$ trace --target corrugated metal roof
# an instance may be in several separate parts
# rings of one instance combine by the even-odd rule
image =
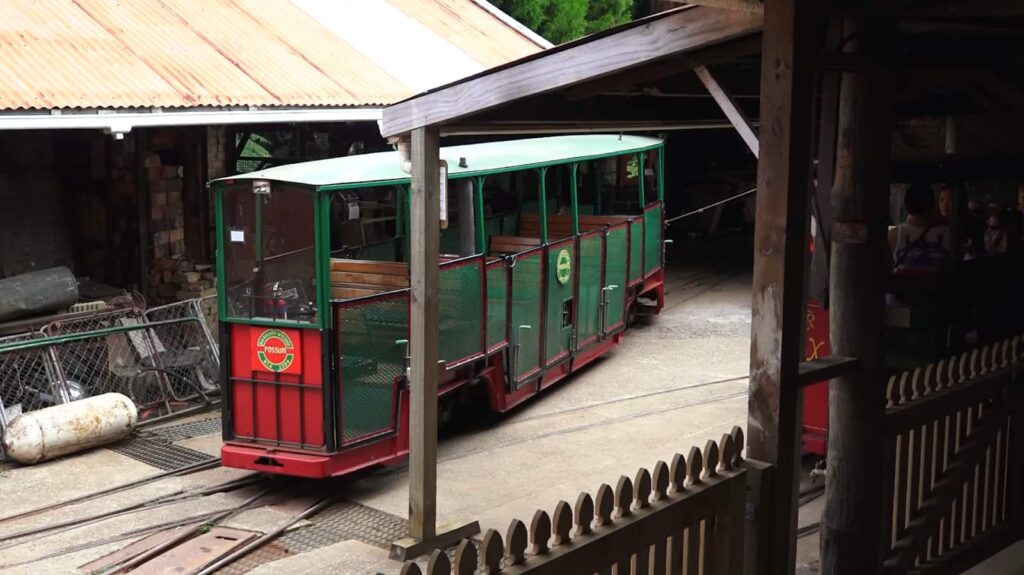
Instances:
[[[220,106],[378,106],[392,103],[434,86],[541,50],[539,45],[469,0],[164,0],[5,0],[0,26],[0,110],[84,108],[130,108]]]

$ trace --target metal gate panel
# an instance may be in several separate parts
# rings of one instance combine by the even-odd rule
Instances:
[[[443,360],[451,367],[472,358],[481,356],[484,352],[483,345],[483,267],[484,263],[482,255],[443,264],[441,268],[439,282],[439,358]]]
[[[512,269],[512,307],[510,331],[510,342],[512,346],[512,355],[513,371],[517,383],[539,371],[539,357],[540,335],[543,329],[542,318],[542,287],[543,247],[516,256]]]
[[[662,251],[662,206],[661,202],[656,202],[644,210],[644,277],[661,267]]]
[[[644,231],[644,223],[643,219],[638,218],[631,221],[629,225],[629,285],[642,281],[643,277]]]
[[[599,334],[600,326],[600,302],[602,283],[602,264],[603,240],[601,231],[596,231],[582,236],[580,242],[579,258],[577,315],[576,319],[577,331],[577,349],[584,347],[588,342]]]
[[[486,274],[487,296],[487,348],[489,352],[494,350],[507,342],[508,326],[508,274],[506,262],[503,258],[487,264]]]
[[[604,288],[606,288],[606,300],[605,332],[613,331],[623,325],[625,308],[627,272],[627,255],[628,245],[627,229],[625,224],[620,224],[610,229],[605,239],[606,247]]]
[[[337,309],[340,387],[340,437],[342,445],[394,431],[396,422],[397,386],[406,369],[406,347],[398,342],[409,338],[409,293],[407,289],[392,293],[339,303]]]
[[[548,246],[547,254],[545,340],[545,364],[548,365],[564,357],[570,349],[573,324],[574,304],[575,263],[577,259],[575,237]]]

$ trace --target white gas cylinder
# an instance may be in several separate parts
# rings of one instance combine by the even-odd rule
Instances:
[[[11,420],[4,431],[3,447],[7,456],[21,464],[34,464],[67,454],[120,440],[131,433],[137,422],[137,408],[127,396],[116,393],[108,393],[21,414]]]

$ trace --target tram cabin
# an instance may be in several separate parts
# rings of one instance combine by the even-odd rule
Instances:
[[[409,220],[410,178],[395,151],[289,165],[214,181],[223,380],[223,465],[301,477],[334,476],[399,459],[408,452]],[[493,411],[505,412],[609,351],[620,342],[634,312],[657,313],[663,307],[663,145],[660,140],[634,136],[588,135],[528,139],[443,148],[440,155],[446,168],[441,225],[439,353],[439,417],[443,422],[459,405],[488,405]]]

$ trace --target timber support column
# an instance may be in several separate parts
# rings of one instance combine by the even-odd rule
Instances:
[[[830,346],[833,355],[860,358],[861,372],[832,379],[829,385],[829,423],[825,509],[821,524],[822,573],[834,574],[875,573],[881,569],[880,543],[883,520],[883,483],[892,479],[884,470],[883,451],[884,379],[884,283],[886,267],[888,208],[893,116],[884,72],[869,70],[843,74],[841,79],[835,178],[831,196],[832,218],[830,277]],[[845,50],[874,62],[885,62],[885,28],[875,29],[879,24],[846,20],[844,26]]]
[[[438,548],[444,548],[479,532],[479,525],[475,522],[439,532],[436,527],[437,477],[437,408],[439,369],[438,337],[439,312],[440,170],[439,130],[435,127],[416,128],[412,133],[410,158],[412,166],[410,213],[410,405],[409,428],[409,532],[407,537],[392,544],[390,558],[404,561]]]
[[[794,572],[801,412],[798,367],[803,358],[804,293],[812,155],[813,99],[818,42],[816,34],[818,2],[803,0],[765,0],[761,90],[760,131],[754,254],[750,383],[747,444],[749,458],[775,465],[769,498],[758,503],[755,513],[757,532],[748,555],[756,554],[758,573],[786,574]]]

